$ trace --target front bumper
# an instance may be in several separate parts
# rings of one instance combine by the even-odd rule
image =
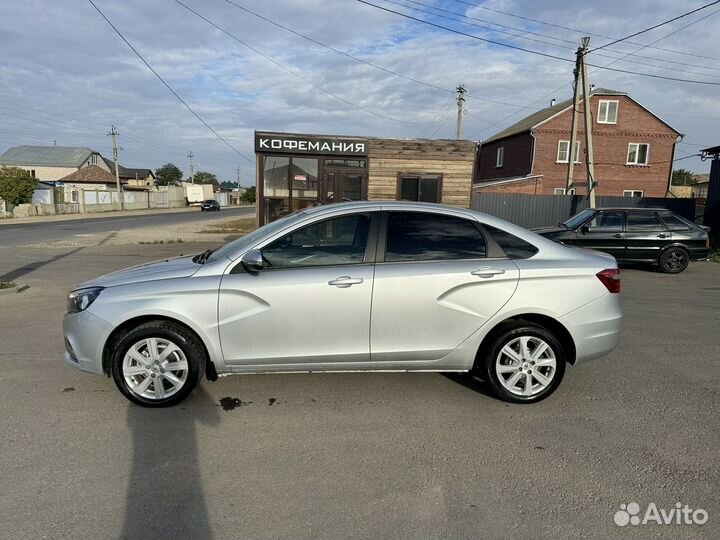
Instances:
[[[619,343],[623,316],[620,308],[619,295],[615,294],[607,294],[567,314],[561,319],[570,332],[574,340],[576,348],[576,364],[604,356],[613,351]]]
[[[64,354],[64,359],[66,363],[83,371],[98,374],[103,374],[102,359],[103,347],[112,330],[112,325],[85,310],[78,313],[66,314],[63,320],[63,331],[66,350]]]

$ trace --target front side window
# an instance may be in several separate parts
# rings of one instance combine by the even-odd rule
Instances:
[[[399,200],[415,201],[437,203],[441,201],[441,175],[421,175],[401,174],[399,178]]]
[[[600,100],[599,103],[598,119],[598,123],[605,124],[617,124],[617,119],[618,108],[619,102],[616,100]]]
[[[559,163],[567,163],[569,158],[569,154],[570,140],[560,140],[558,143],[557,159],[555,160]],[[575,163],[580,163],[580,142],[576,140],[575,145]]]
[[[370,218],[368,214],[354,214],[321,221],[296,230],[266,246],[262,252],[267,267],[273,269],[358,264],[363,262],[367,242]]]
[[[468,259],[486,258],[486,243],[477,226],[471,221],[457,217],[419,212],[393,212],[389,215],[385,262],[426,261],[434,261]]]
[[[615,231],[622,231],[623,229],[625,217],[624,213],[620,212],[598,212],[591,221],[586,224],[590,229],[598,232]]]
[[[504,161],[504,147],[500,147],[497,149],[496,160],[496,168],[498,168],[503,167]]]
[[[657,214],[653,212],[629,212],[627,218],[627,231],[663,231],[664,227],[661,222]]]
[[[643,143],[629,143],[628,149],[627,162],[628,165],[648,165],[649,148],[649,144]]]

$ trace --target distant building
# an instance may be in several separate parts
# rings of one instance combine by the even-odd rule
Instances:
[[[0,166],[12,166],[21,168],[30,172],[32,176],[41,181],[56,181],[85,167],[94,166],[109,172],[110,169],[100,153],[85,147],[26,146],[20,146],[8,149],[0,158]]]
[[[709,180],[704,181],[691,185],[692,193],[692,197],[697,198],[707,198],[708,191],[709,185]]]
[[[508,192],[532,194],[565,194],[568,162],[572,155],[575,160],[573,187],[578,194],[587,194],[583,108],[581,103],[575,150],[569,150],[573,102],[568,100],[538,111],[486,140],[481,142],[479,163],[475,174],[473,192]],[[665,197],[670,188],[673,157],[681,134],[625,93],[600,88],[593,91],[590,98],[595,168],[598,195]]]
[[[143,168],[131,168],[125,167],[119,164],[118,166],[119,177],[121,181],[127,181],[128,185],[151,187],[155,186],[155,182],[156,178],[154,173],[151,169]],[[103,160],[108,167],[113,176],[115,172],[114,165],[114,161],[103,157]]]

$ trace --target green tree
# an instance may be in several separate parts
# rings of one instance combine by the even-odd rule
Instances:
[[[245,203],[254,204],[256,201],[256,187],[252,186],[243,193],[240,198],[241,202]]]
[[[15,205],[30,203],[32,200],[33,193],[37,186],[37,180],[33,177],[29,171],[16,167],[3,167],[0,167],[0,197],[10,204]]]
[[[212,173],[205,171],[197,171],[194,176],[194,183],[199,184],[211,184],[215,186],[219,186],[219,182],[216,175]],[[191,179],[186,180],[191,182]]]
[[[183,171],[175,165],[171,163],[166,163],[166,164],[155,170],[156,182],[159,185],[177,185],[182,181]]]
[[[672,178],[672,185],[679,186],[686,186],[698,183],[691,171],[683,169],[677,169],[673,171]]]

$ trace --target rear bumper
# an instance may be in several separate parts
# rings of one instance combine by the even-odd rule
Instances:
[[[690,259],[693,261],[698,261],[707,260],[709,257],[711,252],[710,248],[700,248],[696,249],[690,249]]]
[[[65,315],[63,322],[63,332],[65,340],[65,348],[64,359],[67,364],[84,371],[96,374],[103,374],[102,361],[103,346],[112,330],[112,326],[108,323],[87,311]]]
[[[570,332],[574,340],[576,348],[576,363],[587,361],[607,355],[615,349],[619,343],[623,317],[619,301],[619,295],[609,293],[563,316],[562,321]]]

